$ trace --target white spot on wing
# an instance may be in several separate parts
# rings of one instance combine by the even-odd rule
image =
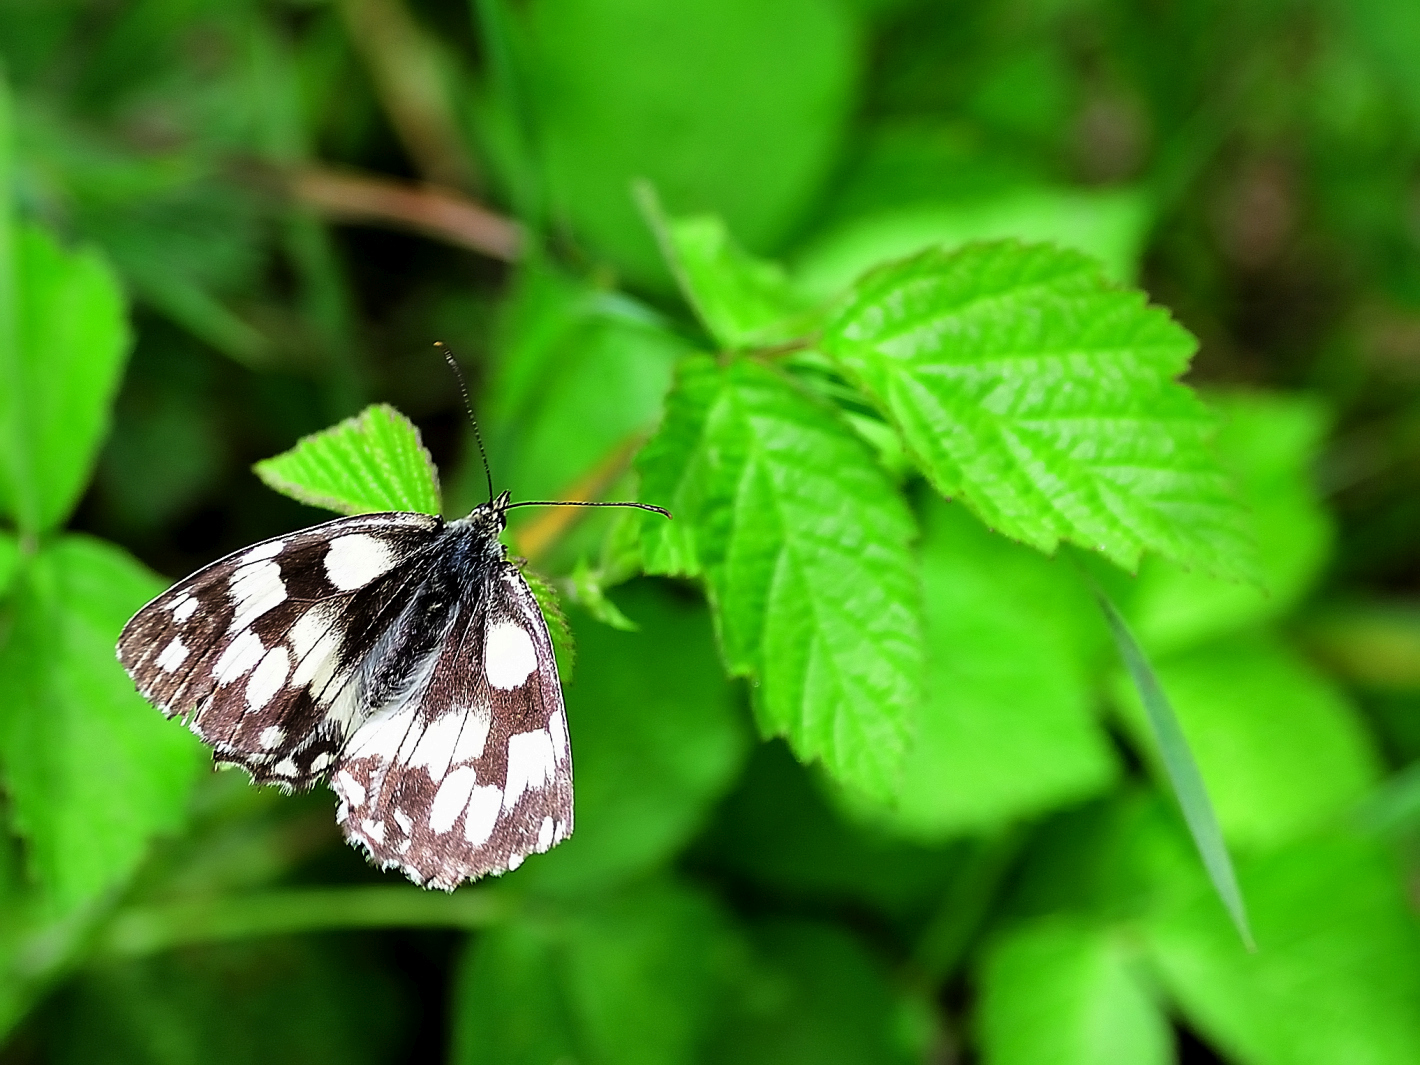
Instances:
[[[244,565],[273,558],[280,554],[287,542],[283,539],[276,539],[263,544],[259,544],[251,548],[242,555],[238,561],[238,565]]]
[[[305,669],[305,661],[321,643],[339,616],[338,609],[328,604],[318,603],[309,608],[292,626],[286,638],[292,649],[295,660]]]
[[[497,786],[477,786],[472,789],[468,802],[464,833],[466,840],[475,846],[482,846],[490,837],[501,811],[503,794]]]
[[[424,765],[433,781],[440,781],[448,771],[464,722],[465,715],[453,709],[432,722],[425,730],[409,759],[411,766]]]
[[[544,853],[552,843],[554,826],[553,818],[549,816],[545,816],[540,826],[537,841],[537,850]]]
[[[311,763],[310,768],[312,772],[319,772],[323,770],[330,764],[333,759],[332,754],[327,751],[317,754]]]
[[[348,771],[342,770],[336,776],[336,783],[345,797],[354,808],[364,804],[366,794],[364,786]]]
[[[198,608],[198,601],[192,594],[187,594],[172,604],[172,613],[175,621],[182,623],[186,622]]]
[[[246,702],[249,710],[258,710],[265,706],[284,684],[290,671],[290,657],[285,648],[278,646],[267,652],[248,680],[246,690]]]
[[[508,871],[515,870],[524,862],[525,854],[515,852],[509,856],[508,867]]]
[[[328,578],[335,587],[344,591],[351,591],[362,587],[391,569],[395,564],[395,558],[386,543],[375,537],[360,532],[339,537],[331,542],[325,561],[325,567]]]
[[[486,706],[476,706],[469,709],[452,755],[452,761],[460,763],[477,759],[482,757],[491,725],[491,709]]]
[[[506,781],[503,800],[503,808],[511,810],[526,789],[544,787],[553,775],[555,760],[551,737],[545,729],[512,735],[508,740]]]
[[[553,713],[549,721],[548,727],[558,765],[568,761],[570,754],[565,716],[563,711],[559,709]]]
[[[180,637],[175,636],[156,659],[157,666],[165,672],[173,672],[189,656],[189,650],[183,643]]]
[[[226,685],[239,678],[256,665],[266,651],[264,644],[256,633],[248,630],[237,636],[219,658],[214,668],[214,675],[218,685]]]
[[[388,762],[394,761],[402,745],[410,736],[417,707],[413,701],[406,701],[385,707],[359,727],[352,738],[347,753],[347,758],[372,757]]]
[[[393,817],[403,833],[409,835],[413,826],[413,819],[403,810],[399,808],[395,808],[393,812]]]
[[[383,822],[370,819],[364,819],[361,824],[362,830],[377,844],[383,844],[385,839],[385,826]]]
[[[293,777],[297,775],[299,771],[293,759],[288,757],[280,762],[273,768],[273,772],[278,775],[283,776]]]
[[[449,831],[468,802],[470,793],[476,782],[476,772],[471,766],[461,766],[450,772],[441,785],[430,808],[429,825],[433,832],[441,834]]]
[[[285,736],[284,730],[278,726],[272,725],[263,729],[259,736],[258,742],[262,748],[269,749],[277,746],[284,740]]]
[[[244,566],[235,571],[230,581],[229,592],[236,605],[236,610],[228,631],[234,633],[246,628],[256,619],[286,600],[287,592],[280,575],[280,566],[271,560]]]
[[[510,621],[500,620],[488,630],[485,641],[485,670],[489,683],[496,688],[507,690],[520,686],[537,666],[537,657],[531,638],[524,628]]]

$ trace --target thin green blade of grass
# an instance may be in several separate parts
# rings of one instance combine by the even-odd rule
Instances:
[[[1149,723],[1157,742],[1164,766],[1190,832],[1214,889],[1224,904],[1248,952],[1256,950],[1244,903],[1233,866],[1213,807],[1198,767],[1178,719],[1147,658],[1114,604],[1100,588],[1095,587],[1094,591],[1121,657],[1144,706]]]

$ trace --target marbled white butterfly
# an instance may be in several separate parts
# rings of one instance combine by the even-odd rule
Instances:
[[[489,474],[489,500],[458,521],[397,511],[342,518],[239,550],[180,581],[137,613],[122,631],[117,655],[143,695],[169,716],[182,716],[219,762],[242,766],[258,783],[303,790],[326,778],[340,800],[336,818],[347,838],[383,867],[399,866],[415,883],[451,890],[463,881],[516,868],[529,853],[543,853],[569,836],[573,827],[572,765],[562,693],[548,628],[531,590],[499,539],[509,508],[547,503],[510,503],[507,491],[494,499]],[[667,513],[644,503],[571,505],[631,506]]]

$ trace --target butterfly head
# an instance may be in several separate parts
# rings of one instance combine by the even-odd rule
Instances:
[[[462,522],[486,531],[495,539],[506,527],[506,514],[510,501],[510,492],[505,490],[491,502],[477,505]]]

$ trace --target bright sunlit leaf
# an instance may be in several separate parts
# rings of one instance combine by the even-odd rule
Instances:
[[[921,693],[922,648],[920,595],[910,543],[915,534],[911,515],[865,445],[837,416],[776,370],[745,360],[722,367],[705,358],[683,362],[662,429],[640,456],[644,500],[670,507],[676,520],[646,527],[645,553],[648,571],[706,575],[727,667],[733,674],[753,677],[755,706],[764,732],[785,735],[801,759],[818,759],[841,780],[879,798],[892,795]]]
[[[1174,380],[1186,367],[1197,343],[1165,311],[1147,306],[1142,293],[1116,288],[1104,280],[1094,259],[1058,248],[1005,243],[974,244],[953,253],[934,249],[875,270],[862,279],[825,331],[823,346],[897,425],[918,465],[944,496],[963,500],[992,528],[1050,553],[1064,539],[1097,551],[1131,571],[1147,550],[1224,576],[1249,577],[1255,572],[1254,549],[1228,476],[1208,446],[1215,420],[1189,389]]]
[[[30,225],[16,230],[10,269],[16,299],[13,338],[0,335],[0,508],[10,514],[23,532],[39,533],[62,523],[79,499],[109,424],[110,411],[131,341],[124,301],[116,277],[94,250],[66,251],[50,234]]]
[[[351,515],[384,511],[406,511],[438,515],[440,508],[438,474],[414,424],[391,406],[380,404],[321,432],[305,437],[291,450],[256,464],[255,471],[269,487],[307,504]]]

